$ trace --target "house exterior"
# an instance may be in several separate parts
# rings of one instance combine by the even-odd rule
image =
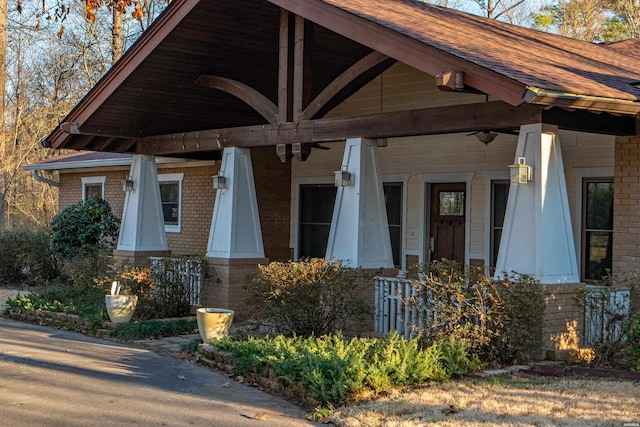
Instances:
[[[572,299],[583,283],[600,277],[608,268],[617,273],[637,270],[640,221],[637,210],[640,181],[640,76],[637,40],[600,46],[521,28],[414,1],[306,0],[215,1],[175,0],[155,23],[42,143],[47,147],[119,153],[130,157],[130,168],[109,169],[78,169],[61,174],[61,206],[78,199],[101,176],[115,209],[122,199],[122,225],[117,254],[134,258],[170,252],[205,254],[218,277],[205,287],[205,304],[240,309],[244,276],[266,261],[319,256],[341,259],[346,265],[387,269],[388,275],[419,262],[448,257],[469,264],[534,275],[548,291],[547,344],[582,321]],[[191,190],[182,189],[182,227],[174,234],[167,228],[161,188],[163,176],[183,173],[186,187],[189,170],[199,177]],[[134,191],[122,192],[123,178],[133,181]],[[175,167],[159,158],[188,159]],[[65,188],[64,179],[76,180],[74,185]],[[121,191],[110,197],[112,185]]]

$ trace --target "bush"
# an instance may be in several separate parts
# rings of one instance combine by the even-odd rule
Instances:
[[[640,372],[640,315],[637,314],[630,319],[625,328],[625,334],[628,344],[628,357],[630,370]]]
[[[458,263],[444,260],[440,262],[434,262],[423,267],[424,274],[412,284],[417,288],[416,297],[408,302],[421,314],[422,323],[417,325],[427,343],[439,342],[451,337],[466,343],[470,352],[486,362],[495,361],[501,363],[525,362],[531,358],[533,352],[541,348],[543,333],[543,318],[546,305],[540,284],[529,276],[516,274],[504,275],[497,281],[486,276],[481,268],[465,267]]]
[[[49,233],[44,231],[16,230],[0,232],[0,283],[9,284],[25,283],[30,284],[40,284],[48,281],[59,275],[59,270],[51,251]]]
[[[112,250],[118,238],[120,220],[112,214],[111,209],[107,201],[100,199],[91,199],[69,206],[54,217],[51,223],[51,247],[55,256],[62,260],[71,260],[80,255],[91,258],[96,258],[99,252],[105,250]]]
[[[146,339],[167,337],[190,333],[197,329],[197,322],[194,320],[181,319],[171,320],[172,321],[156,320],[140,321],[117,325],[112,331],[112,336],[126,341],[130,341]]]
[[[348,341],[340,334],[333,335],[286,338],[282,336],[258,338],[236,341],[228,338],[214,343],[217,348],[234,353],[238,358],[237,370],[244,375],[272,369],[279,381],[288,387],[301,390],[305,396],[311,397],[325,403],[337,403],[357,397],[360,393],[371,394],[386,393],[395,388],[430,381],[439,381],[447,379],[454,375],[468,372],[478,366],[477,360],[467,357],[464,344],[454,339],[447,340],[423,349],[417,339],[407,340],[393,333],[384,339],[354,338]]]
[[[367,307],[360,297],[360,289],[373,275],[358,269],[344,268],[339,261],[329,261],[317,258],[296,262],[274,262],[259,266],[259,272],[251,277],[245,287],[247,292],[245,303],[256,319],[267,321],[281,333],[308,336],[313,334],[317,336],[343,329],[349,320],[361,320],[367,311]]]
[[[90,320],[93,325],[101,325],[106,320],[106,310],[104,300],[104,292],[101,288],[94,286],[87,287],[83,286],[73,286],[62,284],[56,284],[39,293],[41,294],[30,293],[23,295],[18,295],[16,298],[7,300],[7,307],[10,309],[15,307],[18,308],[44,310],[76,314],[86,319]]]
[[[191,306],[189,300],[189,293],[184,289],[189,287],[183,283],[184,277],[177,271],[173,270],[171,263],[166,263],[163,270],[156,275],[147,265],[129,265],[124,259],[118,259],[109,268],[102,278],[94,281],[108,292],[114,280],[119,281],[121,286],[122,294],[139,295],[134,318],[142,320],[179,317],[190,315]]]

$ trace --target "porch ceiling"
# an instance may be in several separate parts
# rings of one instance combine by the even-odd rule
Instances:
[[[598,120],[571,119],[573,109],[591,109],[566,98],[560,88],[570,89],[571,75],[546,75],[516,55],[531,42],[534,47],[552,46],[558,36],[547,35],[536,43],[535,32],[428,5],[400,0],[367,1],[345,0],[174,0],[154,24],[42,143],[46,146],[99,151],[161,153],[188,157],[215,158],[219,150],[238,141],[256,140],[246,146],[331,140],[343,129],[362,135],[381,119],[376,117],[337,122],[319,121],[327,111],[355,92],[398,59],[432,75],[444,72],[463,72],[463,90],[482,91],[505,102],[496,112],[506,112],[525,102],[525,95],[538,87],[548,90],[531,102],[543,104],[503,122],[506,128],[548,117],[573,129]],[[602,78],[578,50],[593,47],[571,42],[555,56],[587,71],[579,76],[585,89],[608,95],[590,99],[593,109],[606,111],[609,95],[622,94],[616,78]],[[630,88],[621,98],[624,108],[639,108],[640,90],[629,84],[632,75],[640,81],[640,75],[613,49],[593,46],[598,65],[609,70],[606,59],[624,75],[620,79]],[[636,133],[635,112],[618,118],[621,111],[611,110],[617,115],[606,118],[602,133]],[[466,43],[479,43],[485,33],[493,35],[486,46],[462,46],[457,25],[478,29],[477,37],[466,38]],[[419,111],[403,116],[410,127],[423,118],[434,118],[434,111]],[[491,129],[490,118],[464,125],[476,130]],[[378,123],[372,136],[393,136],[394,128],[382,129]],[[306,117],[305,108],[318,98],[323,102]],[[446,24],[443,34],[436,33],[430,19]],[[428,134],[439,130],[422,126],[408,131]],[[507,39],[517,51],[498,49]],[[188,151],[183,142],[186,134],[192,141]],[[200,146],[200,135],[210,138],[208,144]],[[559,96],[563,110],[552,108]],[[306,129],[307,134],[298,134],[298,129]],[[552,60],[544,66],[558,66]],[[273,121],[265,111],[274,113]]]

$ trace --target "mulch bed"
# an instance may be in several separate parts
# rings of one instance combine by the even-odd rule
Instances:
[[[585,377],[589,377],[612,378],[628,380],[640,381],[640,372],[634,372],[626,370],[607,368],[585,367],[573,365],[557,364],[533,364],[527,373],[543,376],[568,377],[568,376]]]

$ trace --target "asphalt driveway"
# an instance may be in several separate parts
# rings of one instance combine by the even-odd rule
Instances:
[[[207,368],[145,350],[133,348],[75,333],[0,318],[0,426],[193,426],[269,426],[273,425],[302,426],[314,425],[304,419],[304,412],[296,406],[280,398],[233,381]]]

